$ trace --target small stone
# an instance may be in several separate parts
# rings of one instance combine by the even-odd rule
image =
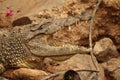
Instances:
[[[105,69],[105,73],[109,74],[110,79],[112,80],[114,79],[115,80],[119,80],[120,78],[120,73],[119,75],[120,71],[120,57],[116,58],[113,58],[107,62],[102,63],[103,68]],[[113,79],[111,79],[111,78],[112,78]]]
[[[96,43],[93,50],[96,57],[97,57],[98,61],[99,61],[103,62],[108,60],[114,57],[117,57],[119,55],[115,45],[114,45],[113,41],[109,38],[104,38],[102,39],[97,42]]]

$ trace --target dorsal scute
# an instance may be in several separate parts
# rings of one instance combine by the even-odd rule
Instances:
[[[21,64],[22,60],[24,60],[27,56],[28,58],[29,53],[28,55],[27,51],[25,47],[24,40],[23,36],[15,34],[16,33],[12,33],[6,36],[4,34],[1,38],[0,36],[1,43],[0,41],[0,60],[1,58],[4,65],[5,66],[12,66],[10,67],[14,66],[18,66],[16,65]]]

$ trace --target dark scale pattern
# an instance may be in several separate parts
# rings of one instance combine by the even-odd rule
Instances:
[[[23,45],[24,45],[20,37],[16,37],[12,35],[12,36],[7,37],[3,36],[0,42],[0,58],[5,67],[17,67],[18,64],[22,64],[24,59],[29,56],[27,52],[26,51],[26,50]]]

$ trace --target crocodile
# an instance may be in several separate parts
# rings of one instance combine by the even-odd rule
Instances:
[[[88,54],[91,50],[90,48],[82,47],[84,46],[73,45],[68,43],[60,46],[52,46],[45,43],[44,42],[45,41],[44,38],[42,43],[42,41],[38,40],[39,41],[33,41],[33,43],[32,44],[28,43],[38,36],[43,37],[44,35],[48,35],[52,34],[65,27],[67,27],[75,23],[84,19],[84,17],[78,16],[75,17],[72,17],[56,19],[52,18],[43,20],[40,20],[38,24],[34,25],[33,24],[21,26],[16,26],[9,29],[8,28],[4,28],[0,29],[0,74],[2,74],[6,69],[13,68],[23,68],[21,67],[30,68],[34,68],[38,66],[39,65],[35,63],[38,62],[42,62],[40,61],[47,57],[48,57],[54,60],[61,61],[65,60],[76,54]],[[85,17],[85,20],[88,20],[92,17],[90,16],[88,16],[87,19]],[[85,14],[83,15],[86,17]]]

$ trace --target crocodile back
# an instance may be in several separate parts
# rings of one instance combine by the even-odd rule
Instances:
[[[24,64],[23,60],[28,57],[30,56],[30,51],[29,53],[28,49],[24,43],[24,39],[23,41],[22,37],[14,35],[6,36],[2,35],[4,36],[0,37],[0,59],[2,60],[0,60],[2,64],[6,67],[10,68],[11,67],[18,67],[23,66],[23,62]]]

